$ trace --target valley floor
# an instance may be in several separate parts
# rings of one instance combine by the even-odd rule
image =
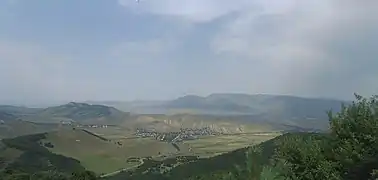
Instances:
[[[43,143],[53,143],[54,148],[49,148],[51,152],[73,158],[79,160],[83,166],[89,170],[101,175],[108,174],[113,174],[126,169],[134,168],[141,164],[142,160],[139,162],[129,162],[128,159],[133,158],[139,158],[141,159],[149,157],[155,160],[162,160],[177,156],[197,156],[201,158],[209,157],[217,155],[237,149],[257,144],[280,135],[278,132],[262,133],[256,133],[234,134],[222,135],[204,136],[194,140],[189,140],[178,143],[176,148],[172,143],[160,141],[149,137],[145,138],[137,137],[126,131],[115,131],[100,129],[88,129],[92,132],[102,136],[105,140],[99,138],[91,135],[80,129],[74,130],[65,130],[49,133]]]

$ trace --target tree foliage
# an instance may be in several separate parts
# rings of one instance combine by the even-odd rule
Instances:
[[[302,136],[293,137],[282,142],[278,149],[276,159],[276,164],[280,163],[284,165],[285,171],[281,174],[288,179],[301,179],[305,180],[326,179],[354,179],[358,180],[367,179],[372,179],[376,174],[374,170],[378,167],[378,96],[374,96],[370,98],[364,98],[355,94],[356,100],[350,106],[342,106],[342,110],[338,113],[334,114],[329,112],[330,127],[331,133],[327,136],[320,138],[314,136],[310,138],[305,138]]]

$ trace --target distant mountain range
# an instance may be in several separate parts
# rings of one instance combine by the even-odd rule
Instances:
[[[217,119],[227,119],[228,122],[235,123],[264,123],[305,128],[312,128],[323,129],[328,126],[328,117],[325,111],[332,110],[336,112],[340,111],[342,102],[347,104],[351,102],[329,99],[311,98],[277,95],[259,95],[237,94],[213,94],[205,97],[190,95],[167,101],[143,101],[125,102],[119,101],[97,102],[95,101],[82,103],[72,102],[67,104],[45,108],[30,108],[4,105],[0,107],[0,120],[5,121],[19,119],[32,122],[41,123],[58,123],[63,121],[67,121],[85,124],[100,124],[129,125],[127,122],[135,120],[140,121],[140,114],[144,114],[144,119],[151,119],[143,122],[159,122],[164,124],[163,119],[156,118],[152,114],[166,114],[165,118],[173,120],[179,127],[188,122],[195,123],[202,121],[207,125],[207,121],[214,123],[216,118],[210,117],[221,117]],[[178,117],[185,114],[185,122],[181,120],[184,116]]]
[[[336,112],[340,111],[342,103],[347,104],[351,102],[331,99],[311,98],[306,98],[293,96],[279,95],[259,95],[237,94],[225,93],[223,94],[212,94],[205,97],[190,95],[167,101],[162,101],[126,102],[90,102],[96,104],[100,104],[113,106],[122,110],[134,113],[149,114],[174,114],[185,113],[198,114],[221,115],[252,115],[262,120],[279,119],[291,120],[300,119],[326,119],[327,115],[326,112],[330,110]]]

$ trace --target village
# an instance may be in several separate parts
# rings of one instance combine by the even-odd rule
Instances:
[[[153,130],[149,130],[141,128],[137,128],[135,135],[139,137],[153,137],[157,140],[162,141],[174,143],[176,142],[180,142],[186,140],[192,140],[196,139],[200,136],[218,135],[221,134],[212,130],[208,127],[203,127],[205,128],[180,128],[180,131],[176,132],[157,132]]]

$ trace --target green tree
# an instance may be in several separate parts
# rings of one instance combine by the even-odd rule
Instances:
[[[342,106],[342,110],[338,113],[334,114],[329,111],[330,128],[331,132],[328,136],[314,135],[303,136],[305,135],[291,136],[280,143],[276,156],[276,164],[280,163],[284,169],[283,176],[287,179],[301,179],[305,180],[322,179],[372,179],[377,174],[375,169],[378,169],[378,96],[373,96],[368,99],[355,94],[356,100],[348,106]]]
[[[246,158],[245,162],[243,166],[236,166],[236,171],[228,173],[223,176],[223,179],[232,180],[247,180],[245,179],[252,180],[279,180],[283,179],[280,175],[278,168],[269,165],[265,165],[264,166],[262,153],[260,148],[256,146],[249,148],[247,152],[246,153]]]
[[[356,94],[355,93],[356,101],[349,106],[343,106],[342,111],[333,116],[330,112],[330,116],[331,136],[334,138],[332,144],[333,153],[335,160],[339,165],[338,169],[340,173],[345,179],[364,178],[369,178],[374,169],[378,168],[377,164],[378,154],[378,96],[373,96],[368,99]],[[360,177],[355,177],[356,174]]]
[[[275,166],[281,165],[282,169],[281,174],[288,179],[300,180],[316,180],[320,179],[335,180],[339,179],[339,176],[337,172],[335,167],[335,163],[330,160],[331,155],[324,152],[330,151],[328,144],[328,137],[322,135],[314,134],[308,134],[306,135],[299,134],[288,136],[279,143],[279,147],[277,150]]]

